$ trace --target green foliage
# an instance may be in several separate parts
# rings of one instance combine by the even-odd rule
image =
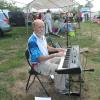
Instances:
[[[93,7],[92,1],[87,1],[87,4],[86,2],[85,7],[93,8],[91,7]]]
[[[0,0],[0,9],[6,9],[7,4],[5,0]]]
[[[14,2],[10,3],[9,3],[5,0],[0,0],[0,9],[7,9],[11,11],[20,11],[21,9],[14,5],[16,4]]]

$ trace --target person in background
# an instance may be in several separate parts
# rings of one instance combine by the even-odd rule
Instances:
[[[39,13],[38,15],[38,19],[39,19],[43,20],[43,16],[42,13]]]
[[[61,58],[61,57],[65,56],[66,49],[62,48],[54,48],[48,45],[46,39],[44,35],[44,22],[42,20],[38,19],[36,19],[33,23],[33,30],[34,30],[31,36],[29,37],[28,42],[28,48],[30,55],[30,56],[29,60],[31,64],[35,64],[34,63],[38,64],[38,66],[35,66],[34,69],[35,70],[40,73],[44,75],[54,75],[54,79],[55,89],[60,93],[65,94],[67,92],[68,94],[67,84],[69,83],[65,80],[69,77],[65,74],[57,74],[55,71],[57,68],[60,62]],[[51,52],[56,52],[52,54],[50,54],[48,53]]]
[[[44,20],[46,24],[46,34],[51,33],[52,33],[52,17],[50,9],[49,11],[48,9],[45,15],[45,19]]]
[[[59,18],[58,16],[54,16],[53,26],[52,30],[54,34],[58,35],[58,34],[60,30],[60,26],[61,28]]]

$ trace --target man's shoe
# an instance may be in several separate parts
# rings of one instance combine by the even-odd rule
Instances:
[[[68,94],[70,92],[67,90],[62,90],[58,91],[60,94]]]
[[[57,91],[61,94],[68,95],[72,93],[71,91],[67,90],[59,90],[61,91]]]
[[[54,83],[54,75],[50,75],[49,78],[50,83]]]

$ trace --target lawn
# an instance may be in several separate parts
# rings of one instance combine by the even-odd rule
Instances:
[[[27,79],[28,75],[27,70],[28,70],[28,66],[26,60],[24,56],[24,53],[26,49],[27,45],[27,40],[31,33],[32,33],[32,29],[30,27],[28,34],[26,31],[26,27],[14,27],[12,31],[8,33],[7,32],[3,38],[0,38],[0,100],[32,100],[33,96],[35,96],[31,93],[27,94],[25,92],[25,86]],[[95,24],[91,23],[81,23],[81,29],[77,29],[76,36],[77,37],[70,37],[69,40],[69,45],[80,45],[80,49],[88,48],[88,52],[84,53],[84,55],[85,56],[81,55],[83,60],[83,58],[87,58],[87,62],[82,60],[82,64],[87,68],[93,68],[96,70],[92,73],[93,72],[85,72],[84,75],[84,82],[85,80],[83,87],[83,96],[82,94],[83,100],[100,100],[100,43],[100,25]],[[59,42],[62,47],[66,47],[66,38],[61,38],[53,36],[51,36],[53,42]],[[53,97],[57,99],[53,99],[54,100],[61,100],[61,98],[58,99],[55,97]],[[32,90],[31,92],[33,92]],[[63,100],[65,100],[64,98]]]

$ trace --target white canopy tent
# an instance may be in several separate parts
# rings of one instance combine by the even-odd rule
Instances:
[[[63,8],[68,6],[72,6],[73,5],[73,1],[75,0],[34,0],[26,5],[30,8],[32,8],[32,7],[38,10],[40,9],[44,9],[57,8]]]
[[[72,10],[74,4],[75,5],[79,5],[79,3],[78,3],[74,0],[34,0],[32,1],[26,5],[27,6],[23,8],[26,9],[27,15],[27,21],[28,19],[28,15],[31,11],[33,8],[37,10],[36,11],[43,9],[50,9],[59,8],[66,12]],[[28,29],[27,32],[28,34]],[[27,26],[28,28],[28,25]]]
[[[26,7],[30,12],[32,8],[36,9],[37,11],[41,9],[49,9],[60,8],[64,10],[64,11],[68,10],[67,11],[72,9],[73,7],[73,5],[78,4],[79,5],[79,3],[78,3],[74,0],[34,0],[30,2],[26,5],[25,9]]]

